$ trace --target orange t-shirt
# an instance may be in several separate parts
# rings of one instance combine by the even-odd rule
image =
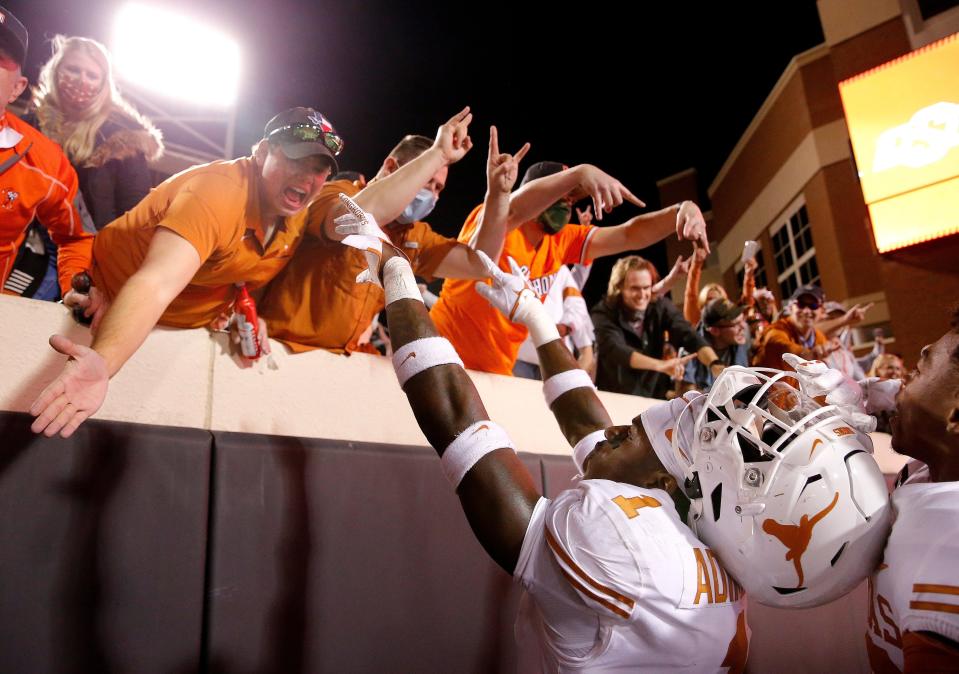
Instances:
[[[202,263],[192,280],[165,310],[157,324],[185,328],[203,327],[228,310],[234,298],[234,282],[244,282],[252,290],[267,283],[286,266],[304,235],[307,215],[306,209],[278,225],[269,244],[264,248],[265,228],[261,219],[257,183],[258,170],[251,156],[231,161],[218,161],[194,167],[171,177],[152,190],[138,205],[99,231],[94,246],[94,283],[113,299],[130,276],[141,267],[157,225],[168,228],[186,239],[197,250]]]
[[[467,368],[510,375],[520,347],[527,335],[526,327],[511,322],[490,305],[475,290],[475,281],[447,279],[443,285],[439,300],[431,309],[430,314],[439,332],[451,342]],[[558,234],[547,234],[537,247],[533,247],[519,227],[506,235],[503,251],[498,262],[501,269],[510,271],[507,256],[513,257],[528,275],[532,286],[541,299],[545,297],[560,267],[569,263],[589,264],[588,245],[596,227],[567,224]],[[482,209],[482,204],[469,214],[458,240],[467,243],[473,235]]]
[[[782,359],[784,354],[789,353],[800,355],[806,348],[798,331],[788,318],[783,318],[771,324],[763,334],[762,341],[753,360],[752,365],[756,367],[764,367],[790,371],[794,369]],[[814,338],[809,348],[825,345],[828,341],[820,330],[814,328]]]
[[[382,288],[371,284],[356,284],[355,277],[367,267],[366,257],[359,251],[327,238],[322,231],[322,225],[330,209],[340,205],[338,195],[342,193],[353,196],[361,190],[357,184],[344,180],[325,184],[319,196],[309,209],[308,235],[287,268],[269,285],[259,303],[259,315],[266,320],[270,337],[285,342],[295,353],[320,348],[340,353],[356,351],[358,339],[366,331],[375,315],[384,308],[385,298]],[[409,256],[416,274],[430,281],[437,267],[457,242],[437,234],[423,221],[407,226],[395,224],[383,228],[393,242]]]
[[[13,157],[15,152],[24,156],[0,175],[0,288],[4,285],[11,271],[28,226],[35,217],[47,230],[58,247],[58,278],[62,294],[68,293],[73,275],[90,268],[93,243],[93,232],[84,230],[83,222],[74,202],[78,187],[77,174],[59,146],[36,129],[9,112],[0,111],[0,130],[6,126],[24,136],[13,147],[0,149],[0,165]]]

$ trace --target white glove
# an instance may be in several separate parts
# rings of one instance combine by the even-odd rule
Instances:
[[[902,381],[898,379],[891,379],[881,380],[877,377],[870,377],[859,382],[864,398],[864,405],[867,412],[874,414],[893,411],[897,409],[896,397],[902,385]]]
[[[810,397],[825,396],[825,402],[838,408],[840,415],[861,432],[870,433],[876,429],[877,420],[869,414],[865,401],[863,387],[837,370],[828,367],[824,362],[817,360],[808,361],[794,354],[783,354],[783,360],[795,369],[801,390]]]
[[[536,347],[559,338],[558,330],[535,293],[531,289],[528,280],[519,266],[512,257],[507,257],[512,273],[503,272],[483,251],[476,250],[492,281],[492,285],[479,281],[475,285],[476,291],[486,299],[490,304],[511,321],[526,326]]]
[[[378,225],[373,215],[365,211],[349,197],[340,193],[339,198],[349,212],[339,217],[334,220],[336,234],[347,235],[340,243],[360,250],[365,254],[369,268],[360,273],[356,278],[356,283],[371,283],[382,287],[382,282],[378,275],[379,264],[382,257],[382,246],[384,242],[395,248],[389,238]]]

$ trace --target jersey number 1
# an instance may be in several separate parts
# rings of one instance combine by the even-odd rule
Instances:
[[[649,496],[628,497],[618,496],[611,500],[626,514],[627,518],[632,519],[639,515],[639,510],[645,507],[660,507],[661,503],[656,498]]]

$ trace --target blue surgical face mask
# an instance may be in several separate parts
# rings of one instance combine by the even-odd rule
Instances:
[[[436,205],[437,197],[432,190],[425,188],[421,188],[417,193],[413,200],[406,207],[400,216],[396,217],[396,221],[402,224],[410,224],[417,221],[421,221],[430,214]]]

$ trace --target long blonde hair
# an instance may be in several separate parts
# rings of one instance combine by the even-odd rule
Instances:
[[[698,296],[698,305],[701,310],[707,302],[707,298],[710,292],[714,291],[714,290],[719,292],[722,299],[728,299],[728,295],[724,287],[717,283],[709,283],[702,288]]]
[[[112,113],[118,112],[132,119],[159,139],[159,134],[150,122],[137,112],[120,94],[115,82],[110,55],[105,46],[89,38],[56,35],[52,40],[53,52],[51,57],[41,68],[37,85],[33,88],[32,97],[40,129],[46,135],[59,143],[73,164],[80,166],[86,165],[95,151],[98,131]],[[74,51],[79,51],[95,61],[103,73],[103,86],[81,119],[67,119],[63,112],[56,81],[58,67],[66,55]]]

